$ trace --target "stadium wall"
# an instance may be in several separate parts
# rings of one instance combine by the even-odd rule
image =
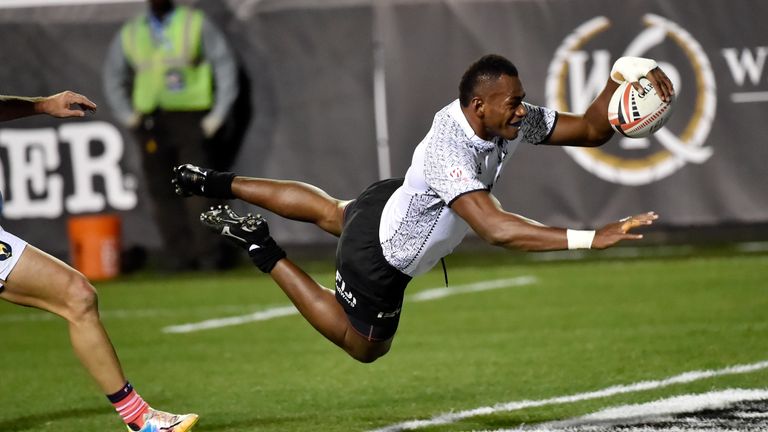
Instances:
[[[647,140],[623,140],[617,136],[600,149],[584,150],[521,146],[493,192],[507,209],[550,224],[576,228],[594,226],[637,212],[654,210],[662,215],[662,227],[764,226],[768,221],[766,119],[768,115],[768,36],[761,21],[768,15],[768,1],[650,0],[617,3],[606,0],[460,0],[456,1],[230,0],[190,2],[206,10],[229,38],[242,66],[248,119],[232,169],[245,175],[308,181],[341,198],[351,198],[382,175],[404,176],[412,151],[429,128],[433,114],[456,97],[458,81],[466,66],[484,53],[507,55],[518,67],[530,102],[567,111],[582,111],[604,83],[614,59],[624,54],[657,58],[680,90],[675,112],[666,129]],[[139,156],[131,136],[112,118],[101,89],[101,67],[108,45],[122,23],[145,7],[143,2],[74,1],[56,6],[53,1],[39,0],[19,6],[19,1],[0,6],[0,94],[46,95],[69,88],[90,96],[101,108],[85,120],[26,119],[2,124],[0,130],[1,188],[6,199],[2,227],[58,255],[67,253],[66,220],[71,215],[111,212],[122,215],[124,246],[159,247],[140,173]],[[333,238],[312,227],[271,217],[272,232],[284,243],[331,243]]]

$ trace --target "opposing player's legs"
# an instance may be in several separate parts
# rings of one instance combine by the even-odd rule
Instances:
[[[5,284],[5,288],[0,297],[17,304],[34,307],[55,313],[67,320],[71,342],[77,356],[105,394],[111,394],[119,390],[126,381],[114,350],[99,318],[96,291],[84,276],[59,260],[28,244]]]
[[[301,182],[266,179],[236,176],[232,173],[223,173],[186,164],[174,169],[174,182],[177,194],[184,196],[197,195],[227,199],[238,198],[289,219],[313,223],[331,234],[339,236],[342,228],[344,208],[349,201],[336,199],[317,187]]]
[[[199,417],[195,414],[177,415],[151,409],[126,380],[117,356],[99,317],[96,291],[84,276],[61,261],[28,244],[5,280],[0,297],[10,302],[49,311],[62,317],[67,321],[71,343],[75,354],[103,392],[113,404],[120,415],[131,430],[151,431],[184,432],[190,430]]]

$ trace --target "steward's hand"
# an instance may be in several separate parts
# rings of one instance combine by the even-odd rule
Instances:
[[[213,116],[209,114],[202,119],[201,124],[201,128],[206,139],[212,138],[220,128],[223,122],[219,117]]]

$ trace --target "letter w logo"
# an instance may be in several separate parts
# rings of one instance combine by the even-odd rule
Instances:
[[[570,111],[582,113],[589,107],[591,101],[601,92],[610,73],[610,52],[603,50],[597,50],[592,53],[592,69],[588,74],[587,69],[587,63],[589,59],[589,53],[582,51],[571,52],[567,59],[569,71],[569,83],[571,98],[571,104]]]
[[[758,85],[762,75],[768,53],[768,47],[757,47],[755,52],[747,48],[742,49],[739,56],[736,48],[726,48],[721,51],[725,58],[735,82],[738,86],[742,87],[748,74],[751,84]]]

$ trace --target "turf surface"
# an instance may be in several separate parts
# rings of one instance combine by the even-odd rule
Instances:
[[[358,364],[321,337],[298,315],[183,334],[164,334],[163,327],[215,318],[243,315],[289,304],[274,283],[254,270],[161,277],[140,275],[98,285],[103,319],[129,378],[145,399],[159,409],[198,412],[202,418],[195,431],[365,431],[404,421],[520,400],[537,400],[598,390],[611,386],[664,378],[693,370],[717,369],[768,360],[768,254],[735,255],[722,254],[632,259],[592,259],[584,261],[535,263],[497,255],[449,259],[450,286],[457,287],[480,281],[526,276],[535,277],[533,284],[449,296],[425,302],[406,302],[400,328],[390,354],[370,365]],[[0,316],[3,332],[0,354],[0,431],[89,431],[122,430],[121,422],[72,355],[63,321],[42,312],[1,303]],[[451,424],[420,429],[427,431],[490,430],[571,417],[609,406],[655,400],[665,396],[729,388],[768,388],[768,368],[752,373],[726,376],[592,400],[476,416]],[[444,285],[440,268],[412,281],[408,294]],[[333,268],[313,263],[311,274],[328,287],[333,284]]]

